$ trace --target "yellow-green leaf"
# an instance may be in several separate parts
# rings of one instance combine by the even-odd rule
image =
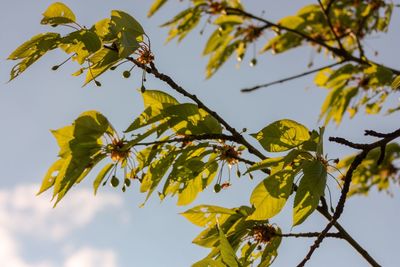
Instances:
[[[155,0],[151,6],[148,12],[147,16],[150,17],[154,15],[154,13],[155,13],[168,1],[166,0]]]
[[[43,19],[41,20],[41,24],[49,24],[53,25],[64,24],[72,23],[76,21],[76,18],[74,14],[70,8],[64,4],[60,2],[56,2],[56,3],[51,4],[43,14]]]
[[[300,145],[306,141],[310,138],[309,130],[304,126],[292,120],[286,119],[282,120],[276,121],[266,127],[256,134],[252,134],[260,143],[263,147],[265,149],[270,152],[280,152],[285,151],[291,149]]]
[[[293,226],[301,224],[317,207],[321,196],[323,196],[326,184],[327,174],[327,170],[325,165],[319,160],[315,159],[315,160],[304,163],[303,170],[303,176],[297,189],[294,201],[293,218]]]
[[[284,206],[286,202],[292,191],[292,186],[294,178],[298,172],[291,170],[283,170],[268,177],[256,186],[251,195],[250,199],[250,203],[255,206],[255,210],[249,218],[255,220],[266,220],[271,218],[280,212]]]
[[[231,215],[236,214],[232,209],[216,206],[208,205],[201,205],[192,208],[180,214],[187,219],[192,223],[198,226],[203,227],[210,225],[215,223],[217,217],[220,222],[227,218]]]

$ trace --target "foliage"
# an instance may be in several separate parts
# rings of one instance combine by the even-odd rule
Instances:
[[[74,185],[79,184],[97,165],[103,165],[93,182],[94,193],[108,183],[124,191],[134,183],[140,184],[140,191],[146,194],[146,201],[156,190],[160,199],[177,195],[177,205],[187,205],[193,202],[200,192],[213,185],[215,193],[228,188],[233,181],[221,181],[225,166],[237,168],[237,177],[242,175],[240,168],[245,168],[244,174],[251,176],[253,172],[263,172],[267,176],[256,185],[250,197],[250,206],[228,208],[209,205],[196,206],[181,214],[195,225],[205,228],[192,242],[210,249],[208,256],[193,265],[197,267],[208,266],[268,266],[274,262],[283,236],[279,227],[269,222],[282,211],[289,197],[293,195],[293,226],[301,225],[316,209],[327,217],[326,201],[324,195],[328,176],[338,170],[344,171],[341,203],[332,215],[330,227],[335,224],[342,211],[348,185],[352,182],[349,195],[364,194],[375,186],[380,190],[388,190],[390,182],[398,182],[398,169],[395,162],[400,157],[400,146],[395,143],[387,144],[399,135],[377,135],[382,141],[367,146],[345,143],[352,147],[362,149],[363,153],[343,159],[335,167],[323,152],[324,127],[314,131],[291,119],[278,120],[250,135],[268,153],[269,157],[254,147],[243,133],[239,133],[212,110],[156,68],[149,38],[138,21],[123,11],[113,10],[110,17],[100,20],[90,27],[78,25],[75,14],[64,4],[58,2],[51,5],[43,14],[42,24],[54,27],[66,26],[74,30],[64,35],[53,32],[42,33],[33,37],[10,54],[9,59],[18,61],[11,71],[12,81],[46,53],[57,48],[69,55],[67,60],[52,69],[56,70],[71,58],[82,67],[73,76],[86,73],[84,84],[93,82],[100,87],[99,76],[127,62],[143,69],[141,89],[145,109],[120,136],[105,116],[96,111],[88,111],[81,114],[72,124],[52,132],[60,148],[58,159],[49,169],[43,180],[39,193],[52,189],[56,205]],[[328,90],[327,98],[322,105],[320,119],[324,119],[324,125],[333,121],[339,125],[347,111],[352,118],[362,106],[369,115],[380,112],[387,97],[395,93],[400,86],[400,72],[369,60],[364,53],[362,40],[373,32],[387,32],[393,7],[392,3],[379,0],[361,1],[323,1],[303,7],[294,15],[285,17],[274,23],[246,12],[239,0],[191,0],[189,6],[164,24],[169,30],[168,40],[183,40],[206,16],[206,22],[216,28],[210,35],[203,51],[209,58],[205,75],[210,78],[233,54],[239,62],[244,59],[249,47],[264,37],[264,32],[273,32],[275,36],[267,39],[261,53],[270,52],[277,54],[308,44],[317,51],[331,56],[335,64],[306,74],[316,73],[315,84]],[[188,103],[179,103],[173,96],[161,91],[145,89],[146,72],[165,82],[174,90],[192,100]],[[147,15],[152,16],[169,1],[155,0]],[[245,158],[250,153],[259,157],[257,163]],[[129,78],[131,70],[122,72],[125,78]],[[252,58],[249,62],[254,66],[258,59]],[[396,107],[388,112],[398,111]]]

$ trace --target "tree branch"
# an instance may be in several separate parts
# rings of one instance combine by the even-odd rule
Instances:
[[[265,159],[268,158],[259,151],[245,140],[243,136],[239,133],[224,120],[215,112],[210,109],[203,104],[196,96],[189,93],[180,86],[175,83],[170,77],[158,71],[153,63],[151,63],[151,67],[148,66],[139,62],[135,59],[131,57],[127,57],[127,60],[131,61],[137,66],[143,69],[148,73],[153,74],[157,78],[163,81],[169,85],[173,89],[179,93],[191,99],[201,108],[202,108],[215,118],[231,132],[236,142],[246,146],[249,152],[257,156],[261,159]],[[374,262],[374,259],[348,234],[343,227],[341,227],[332,217],[331,221],[332,223],[352,246],[369,262]],[[329,211],[322,209],[318,207],[317,210],[325,217],[329,219],[330,217]],[[324,237],[325,235],[328,233],[324,233]],[[325,200],[323,197],[321,199]]]
[[[325,17],[329,27],[335,38],[338,44],[340,49],[346,51],[342,44],[340,39],[335,30],[332,24],[329,13],[329,10],[324,7],[321,1],[322,0],[318,0],[319,5],[324,14]],[[328,3],[331,4],[332,2]],[[331,6],[332,5],[328,6],[331,7]]]
[[[344,63],[346,61],[344,60],[328,65],[315,69],[299,74],[291,76],[278,80],[264,84],[258,85],[253,87],[241,89],[241,92],[251,92],[261,88],[265,88],[276,84],[282,83],[293,80],[299,78],[318,72],[322,70],[336,66]]]
[[[280,234],[274,234],[277,236],[284,237],[288,237],[303,238],[301,237],[310,238],[317,237],[321,234],[318,232],[309,232],[307,233],[298,233]],[[343,237],[341,233],[339,232],[337,233],[328,233],[327,232],[326,237],[329,237],[343,239]]]
[[[293,33],[301,37],[305,40],[311,43],[315,43],[331,52],[332,54],[341,58],[344,60],[351,61],[364,65],[369,65],[373,64],[391,70],[395,75],[400,75],[400,70],[385,66],[381,64],[363,58],[357,57],[347,52],[347,50],[342,49],[328,45],[324,40],[317,39],[310,36],[298,30],[283,26],[260,17],[256,16],[241,9],[237,8],[226,8],[226,12],[229,14],[234,14],[239,15],[257,20],[266,24],[267,28],[274,27],[278,29]]]

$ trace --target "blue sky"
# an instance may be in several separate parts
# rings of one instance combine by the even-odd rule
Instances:
[[[191,244],[191,240],[201,231],[177,214],[190,207],[175,207],[176,199],[168,199],[161,203],[155,195],[143,208],[138,208],[144,199],[135,187],[124,194],[109,187],[101,188],[99,194],[94,198],[91,187],[92,175],[81,186],[75,187],[56,209],[52,209],[49,195],[35,196],[42,178],[50,164],[56,159],[58,148],[48,129],[56,129],[70,123],[83,111],[95,109],[105,114],[117,129],[123,130],[143,109],[140,95],[136,90],[140,85],[140,72],[135,72],[130,79],[123,79],[121,72],[111,72],[101,77],[102,87],[98,88],[91,84],[82,88],[83,80],[69,75],[79,67],[73,64],[64,65],[58,72],[51,71],[51,66],[63,61],[64,55],[58,52],[50,53],[13,82],[7,83],[9,72],[14,63],[5,60],[10,52],[27,39],[40,32],[55,30],[40,25],[41,14],[52,1],[37,1],[19,0],[1,2],[2,9],[0,37],[2,41],[0,79],[0,111],[2,150],[0,157],[1,174],[0,187],[0,263],[6,267],[118,267],[133,266],[156,267],[188,266],[205,255],[208,251]],[[150,37],[158,68],[171,76],[186,89],[195,94],[237,128],[247,127],[250,132],[255,132],[277,119],[288,118],[296,120],[312,128],[317,128],[320,106],[327,92],[314,86],[310,77],[247,94],[239,93],[241,88],[270,81],[303,71],[309,60],[310,48],[297,49],[281,56],[258,55],[258,64],[254,69],[248,66],[251,56],[246,57],[239,69],[232,59],[210,80],[205,79],[204,71],[207,59],[200,56],[205,39],[196,31],[180,44],[173,42],[165,45],[167,30],[157,26],[187,5],[174,1],[153,18],[149,19],[145,16],[151,1],[127,0],[106,1],[102,0],[63,1],[74,10],[80,23],[89,26],[99,19],[107,17],[112,9],[121,9],[131,14],[141,22]],[[342,225],[384,266],[398,266],[400,259],[398,248],[400,216],[398,187],[393,187],[394,198],[382,193],[372,192],[369,197],[354,197],[349,200],[341,220]],[[361,114],[350,120],[346,118],[340,127],[329,126],[325,135],[343,136],[353,140],[369,140],[362,136],[364,128],[388,132],[397,128],[398,114],[390,116],[365,116]],[[366,266],[365,261],[343,241],[325,240],[307,266]],[[373,49],[379,50],[379,55],[373,59],[399,69],[398,50],[400,41],[399,14],[396,8],[389,34],[374,36],[367,40],[367,52],[373,55]],[[234,180],[231,189],[219,194],[204,192],[191,206],[204,203],[231,207],[248,203],[249,194],[255,185],[244,178]],[[293,13],[301,6],[312,1],[243,1],[250,11],[260,14],[265,9],[265,17],[274,20]],[[286,239],[281,246],[275,266],[293,266],[301,260],[312,241]],[[326,222],[315,213],[304,225],[294,228],[293,232],[322,230]],[[274,220],[288,233],[291,229],[291,206],[287,205],[283,213]],[[351,153],[351,150],[327,143],[326,151],[332,158]],[[167,86],[150,77],[146,87],[174,94]],[[316,59],[316,65],[327,60],[322,57]],[[399,102],[397,94],[389,102]],[[338,191],[332,182],[330,191]],[[254,178],[258,181],[262,179],[261,175]]]

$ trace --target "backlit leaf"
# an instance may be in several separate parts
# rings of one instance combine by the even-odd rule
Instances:
[[[252,134],[260,143],[264,149],[270,152],[278,152],[285,151],[291,149],[300,145],[309,139],[310,135],[308,129],[304,126],[292,120],[285,119],[277,121],[269,125],[256,134]]]
[[[72,23],[76,21],[76,18],[74,14],[71,9],[64,4],[60,2],[56,2],[56,3],[51,4],[43,14],[43,19],[41,20],[41,24],[48,24],[52,25],[65,24]]]
[[[292,191],[293,182],[297,172],[292,170],[283,170],[281,171],[269,176],[256,186],[251,195],[250,199],[250,203],[255,206],[255,212],[248,218],[255,220],[265,220],[271,218],[280,212],[284,206],[286,202]]]
[[[308,161],[309,162],[304,163],[303,168],[303,176],[297,189],[294,201],[293,218],[293,226],[301,224],[317,207],[321,196],[323,196],[326,184],[327,174],[327,169],[321,161],[318,160]]]

